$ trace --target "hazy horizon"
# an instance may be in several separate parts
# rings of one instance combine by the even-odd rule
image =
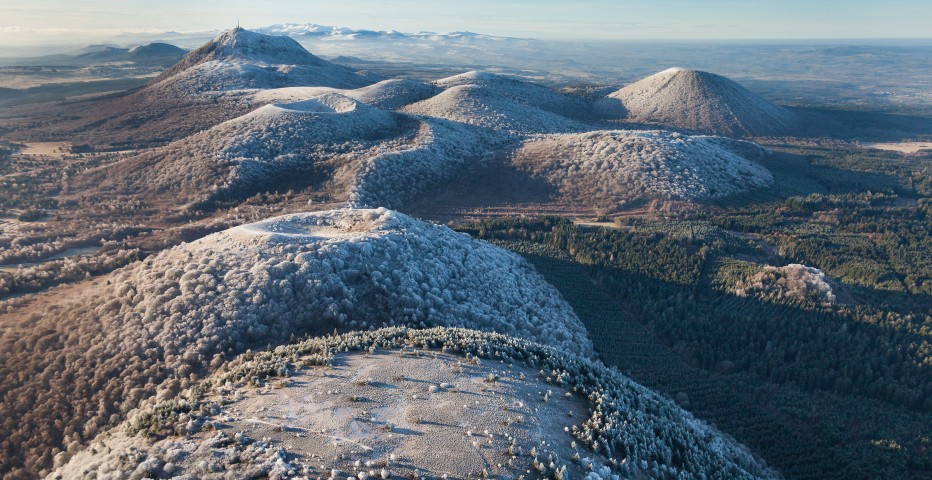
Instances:
[[[693,46],[710,45],[810,46],[814,47],[853,46],[884,47],[932,47],[932,37],[848,38],[671,38],[577,39],[570,38],[552,39],[533,37],[506,37],[491,35],[486,32],[465,31],[495,38],[509,38],[556,45],[602,46],[607,47],[614,45],[689,45]],[[66,34],[44,37],[32,43],[14,44],[0,41],[0,58],[32,57],[55,54],[75,54],[83,48],[95,45],[106,45],[124,48],[130,48],[157,42],[163,42],[189,49],[196,48],[211,38],[235,26],[199,31],[121,32],[98,36],[78,36]],[[274,24],[264,25],[241,25],[244,29],[261,30]],[[351,25],[325,25],[364,31]],[[464,31],[438,31],[432,33],[445,34]],[[348,43],[334,42],[334,48]],[[307,22],[298,25],[312,24],[325,26],[319,23]],[[3,28],[0,28],[0,39],[4,38]],[[420,33],[405,31],[401,33]]]
[[[551,40],[593,41],[853,41],[913,41],[931,38],[926,19],[932,17],[932,3],[908,0],[886,3],[832,0],[816,3],[799,0],[742,2],[733,0],[720,0],[700,3],[683,0],[645,1],[641,0],[568,2],[515,0],[460,2],[425,2],[416,0],[340,2],[277,0],[260,4],[241,0],[186,2],[171,0],[152,5],[140,1],[118,2],[95,0],[81,3],[79,7],[62,0],[47,0],[0,7],[0,45],[5,49],[43,46],[142,38],[181,36],[226,30],[239,22],[247,29],[285,23],[330,25],[356,29],[441,32],[468,31],[497,36]]]

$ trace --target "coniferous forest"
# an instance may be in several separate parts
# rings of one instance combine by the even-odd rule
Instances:
[[[768,165],[778,179],[775,188],[748,198],[728,198],[713,209],[696,213],[673,213],[667,219],[617,218],[614,226],[586,226],[558,217],[483,220],[462,225],[461,230],[524,254],[568,299],[585,323],[602,358],[641,383],[661,391],[763,455],[780,470],[792,478],[925,478],[932,469],[932,444],[928,428],[932,405],[932,204],[928,157],[896,160],[880,155],[894,175],[872,173],[882,162],[859,153],[800,148],[780,156],[798,161],[797,165]]]

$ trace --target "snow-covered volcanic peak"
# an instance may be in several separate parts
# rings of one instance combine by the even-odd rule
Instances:
[[[273,104],[266,106],[268,111],[288,113],[288,112],[326,114],[331,113],[335,114],[352,112],[356,110],[358,103],[350,98],[335,93],[322,95],[318,97],[300,101],[281,104]]]
[[[439,80],[434,83],[445,90],[435,96],[409,106],[403,110],[414,114],[444,118],[450,120],[517,134],[574,132],[586,130],[582,124],[569,117],[580,116],[586,107],[581,101],[558,93],[536,84],[495,74],[473,71]]]
[[[235,60],[257,61],[269,64],[290,64],[325,65],[326,62],[311,54],[297,42],[286,36],[265,35],[240,28],[236,28],[222,33],[209,44],[211,49],[210,53],[212,58],[218,60],[222,59]]]
[[[187,265],[194,270],[180,279],[180,295],[197,290],[203,279],[195,264],[218,264],[209,268],[211,276],[233,280],[222,295],[223,301],[208,308],[225,317],[222,311],[236,304],[235,311],[259,322],[251,327],[266,326],[263,334],[282,339],[293,331],[365,327],[384,324],[447,325],[498,331],[546,342],[588,356],[593,350],[582,325],[560,295],[519,256],[451,230],[384,209],[343,209],[278,217],[221,232],[164,253],[132,283],[148,288],[149,282],[159,282],[165,272]],[[187,321],[204,321],[201,314]],[[280,290],[283,281],[289,288]]]
[[[270,36],[237,28],[223,33],[203,46],[191,52],[175,65],[156,78],[152,84],[161,88],[168,88],[184,94],[236,89],[265,88],[275,88],[293,86],[322,86],[340,88],[357,88],[374,82],[370,79],[345,68],[319,58],[310,53],[294,40],[284,36]]]
[[[528,141],[515,154],[513,163],[520,168],[546,178],[567,195],[609,206],[617,206],[629,200],[644,198],[664,198],[698,200],[729,195],[757,188],[765,188],[772,184],[772,176],[764,167],[747,159],[744,155],[764,155],[767,151],[752,143],[711,136],[692,136],[662,131],[600,131],[587,133],[544,136]]]
[[[472,126],[435,118],[421,119],[417,134],[410,143],[399,148],[375,148],[371,155],[361,159],[357,168],[353,169],[353,185],[349,195],[350,204],[357,207],[382,206],[396,208],[459,174],[469,165],[477,165],[488,161],[494,154],[493,144],[484,131]]]
[[[403,120],[396,114],[372,107],[336,93],[329,93],[311,99],[285,104],[272,104],[261,107],[250,113],[219,125],[197,137],[194,142],[184,142],[195,151],[206,151],[207,155],[225,162],[232,162],[240,165],[244,162],[261,163],[270,163],[303,157],[313,152],[323,155],[344,149],[349,145],[379,140],[397,134],[404,129],[399,125]]]
[[[363,102],[371,106],[387,110],[397,110],[405,106],[431,97],[440,92],[441,88],[433,84],[423,82],[409,78],[401,77],[381,81],[372,85],[351,90],[326,87],[289,87],[254,91],[252,95],[252,100],[257,103],[268,102],[292,102],[328,93],[337,93]]]
[[[629,478],[724,478],[740,480],[780,478],[778,474],[758,460],[744,447],[655,393],[603,365],[549,347],[498,334],[447,328],[426,329],[389,328],[313,339],[258,354],[240,356],[224,365],[210,380],[172,398],[140,410],[121,427],[98,436],[92,447],[78,454],[49,478],[80,478],[93,471],[98,479],[116,476],[204,478],[217,471],[236,479],[248,474],[270,478],[520,478],[567,478],[591,480]]]
[[[677,68],[670,68],[622,88],[598,102],[599,109],[607,115],[639,122],[664,124],[696,130],[735,136],[747,136],[776,134],[791,128],[796,122],[795,115],[784,108],[771,103],[727,78],[707,72]]]

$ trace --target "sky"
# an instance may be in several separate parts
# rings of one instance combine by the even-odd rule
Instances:
[[[816,39],[847,38],[932,38],[932,0],[594,0],[572,1],[538,0],[229,0],[32,0],[26,1],[0,0],[0,47],[55,42],[66,36],[73,40],[105,39],[122,33],[201,32],[227,29],[239,19],[245,28],[282,23],[311,23],[380,30],[451,32],[470,31],[494,35],[546,39],[611,40],[648,39]]]

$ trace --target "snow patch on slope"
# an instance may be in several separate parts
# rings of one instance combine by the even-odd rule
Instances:
[[[741,142],[720,137],[691,136],[661,131],[600,131],[588,133],[545,136],[530,140],[515,153],[513,161],[517,167],[543,177],[569,195],[597,203],[616,206],[630,200],[642,198],[662,198],[698,200],[730,195],[752,189],[769,187],[773,180],[771,174],[762,166],[745,158],[735,151],[755,151],[763,155],[763,148],[747,142]]]

